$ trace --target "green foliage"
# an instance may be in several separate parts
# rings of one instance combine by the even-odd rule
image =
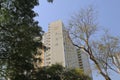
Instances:
[[[52,0],[47,0],[47,1],[52,3],[54,1]]]
[[[2,77],[7,78],[9,77],[12,80],[29,80],[33,77],[31,77],[32,72],[34,69],[33,63],[34,61],[33,55],[36,54],[36,47],[35,43],[33,39],[36,36],[43,36],[40,34],[42,31],[42,29],[38,26],[38,22],[33,19],[33,18],[38,15],[33,11],[34,6],[38,5],[38,0],[2,0],[0,6],[1,6],[0,15],[0,59],[1,63],[0,74]]]
[[[9,77],[12,80],[32,80],[36,78],[33,76],[35,73],[36,72],[33,65],[33,62],[35,62],[35,60],[33,56],[34,55],[38,52],[36,52],[36,47],[38,46],[38,42],[37,44],[34,40],[34,37],[39,36],[41,39],[42,35],[41,33],[43,32],[40,26],[38,26],[38,22],[33,19],[33,18],[38,15],[33,11],[34,6],[35,6],[39,5],[38,0],[0,0],[0,79],[3,79],[8,80]],[[39,46],[40,48],[42,44],[40,43],[39,42]],[[52,2],[52,0],[49,0],[49,2]]]
[[[91,80],[89,77],[83,74],[83,73],[84,72],[79,69],[67,69],[58,64],[56,64],[49,67],[46,67],[39,69],[37,73],[36,72],[35,76],[37,79],[35,80],[39,79],[37,80]]]
[[[68,70],[65,74],[65,80],[91,80],[91,78],[85,75],[82,70],[78,69],[70,69],[72,70]]]

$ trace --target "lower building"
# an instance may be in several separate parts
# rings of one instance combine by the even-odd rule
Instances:
[[[80,69],[82,69],[84,73],[85,74],[92,78],[92,72],[90,66],[88,55],[87,53],[79,49],[77,49],[78,55],[79,65]]]

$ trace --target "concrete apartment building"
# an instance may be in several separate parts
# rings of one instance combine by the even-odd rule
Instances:
[[[55,22],[54,22],[49,25],[49,28],[47,34],[46,32],[43,38],[44,44],[44,45],[49,48],[45,53],[45,66],[49,66],[49,65],[58,63],[64,66],[64,67],[73,68],[79,68],[79,66],[77,54],[75,47],[73,46],[68,34],[64,28],[64,26],[60,20]]]
[[[46,53],[44,53],[46,49],[46,48],[43,44],[42,42],[41,44],[41,37],[37,36],[34,38],[35,43],[36,41],[37,50],[37,54],[34,55],[34,59],[36,59],[34,63],[34,67],[37,68],[43,67],[44,65],[44,54]]]
[[[58,63],[64,66],[64,67],[71,68],[79,68],[83,69],[84,73],[89,76],[91,77],[91,71],[89,62],[88,58],[86,54],[78,54],[78,52],[75,46],[73,45],[68,33],[65,29],[64,25],[63,25],[62,21],[58,20],[58,21],[53,22],[49,24],[48,31],[48,32],[44,34],[43,38],[43,42],[46,47],[47,47],[49,48],[45,51],[44,58],[44,65],[46,66],[50,66],[50,65]]]
[[[85,74],[92,78],[92,72],[90,66],[88,55],[87,53],[83,51],[78,49],[77,51],[78,53],[78,58],[80,70],[81,68],[84,72],[84,74]]]

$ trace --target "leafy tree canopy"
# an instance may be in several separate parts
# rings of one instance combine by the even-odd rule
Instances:
[[[89,77],[82,73],[84,72],[79,69],[67,69],[58,64],[54,64],[54,65],[47,67],[42,68],[38,70],[38,71],[35,75],[36,78],[42,80],[91,80]]]
[[[36,6],[39,4],[38,1],[39,0],[1,0],[0,3],[0,65],[0,76],[1,76],[7,79],[8,78],[10,78],[12,80],[18,80],[22,78],[23,78],[26,80],[28,79],[29,80],[32,78],[31,73],[33,72],[34,68],[33,64],[34,60],[33,55],[36,54],[36,46],[34,40],[33,40],[35,36],[39,36],[41,37],[42,30],[40,26],[38,26],[38,22],[33,19],[33,18],[38,15],[33,11],[34,6]]]

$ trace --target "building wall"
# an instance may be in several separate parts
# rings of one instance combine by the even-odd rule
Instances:
[[[34,55],[36,59],[39,59],[35,62],[37,63],[34,63],[35,68],[39,68],[44,66],[44,48],[43,47],[41,48],[38,47],[37,49],[37,53],[38,54]],[[42,60],[39,60],[40,59]]]
[[[63,65],[64,67],[65,65],[64,51],[63,38],[62,25],[61,21],[58,21],[54,22],[49,25],[50,37],[50,46],[51,56],[51,60],[52,64],[58,63]]]
[[[64,45],[65,59],[66,67],[71,68],[79,68],[78,57],[76,49],[74,45],[73,45],[71,40],[67,31],[63,29],[63,35],[64,39],[63,37]]]
[[[44,42],[45,46],[49,46],[50,48],[47,52],[46,50],[45,59],[45,64],[46,66],[57,63],[61,64],[65,67],[74,68],[76,67],[77,68],[79,67],[77,53],[74,46],[73,46],[71,41],[68,35],[68,34],[65,29],[63,24],[59,19],[58,21],[52,22],[49,26],[48,32],[44,35]],[[51,59],[49,60],[48,61],[48,57]],[[48,54],[51,56],[47,56]]]
[[[82,51],[81,51],[80,55],[81,53],[81,58],[82,62],[81,60],[83,68],[85,74],[92,78],[92,72],[90,66],[88,55],[86,52]]]
[[[51,65],[51,59],[50,46],[50,34],[47,34],[50,32],[48,32],[44,34],[43,38],[43,42],[47,49],[46,51],[45,49],[44,56],[44,66],[48,66]]]
[[[44,42],[45,46],[49,47],[49,48],[45,53],[45,66],[48,66],[52,64],[58,63],[63,65],[64,67],[65,65],[64,51],[63,40],[62,25],[60,21],[55,21],[57,22],[54,22],[49,25],[49,29],[47,33],[45,33],[44,38]]]
[[[41,45],[41,41],[39,40],[41,40],[39,36],[38,36],[34,38],[34,42],[35,41],[37,45],[36,44],[37,48],[37,54],[34,55],[35,60],[36,59],[34,63],[34,66],[36,69],[44,66],[44,51],[45,53],[44,49],[45,51],[45,47],[42,43]]]
[[[89,76],[92,77],[90,66],[89,62],[88,57],[87,55],[83,53],[84,54],[79,54],[79,56],[75,46],[73,45],[68,33],[65,29],[64,25],[63,24],[60,20],[57,21],[53,22],[49,24],[49,28],[47,33],[44,34],[43,41],[45,46],[48,47],[48,50],[46,50],[44,55],[46,56],[44,56],[45,60],[45,66],[50,66],[52,64],[58,63],[63,65],[64,67],[71,68],[79,68],[83,69],[84,73]]]

